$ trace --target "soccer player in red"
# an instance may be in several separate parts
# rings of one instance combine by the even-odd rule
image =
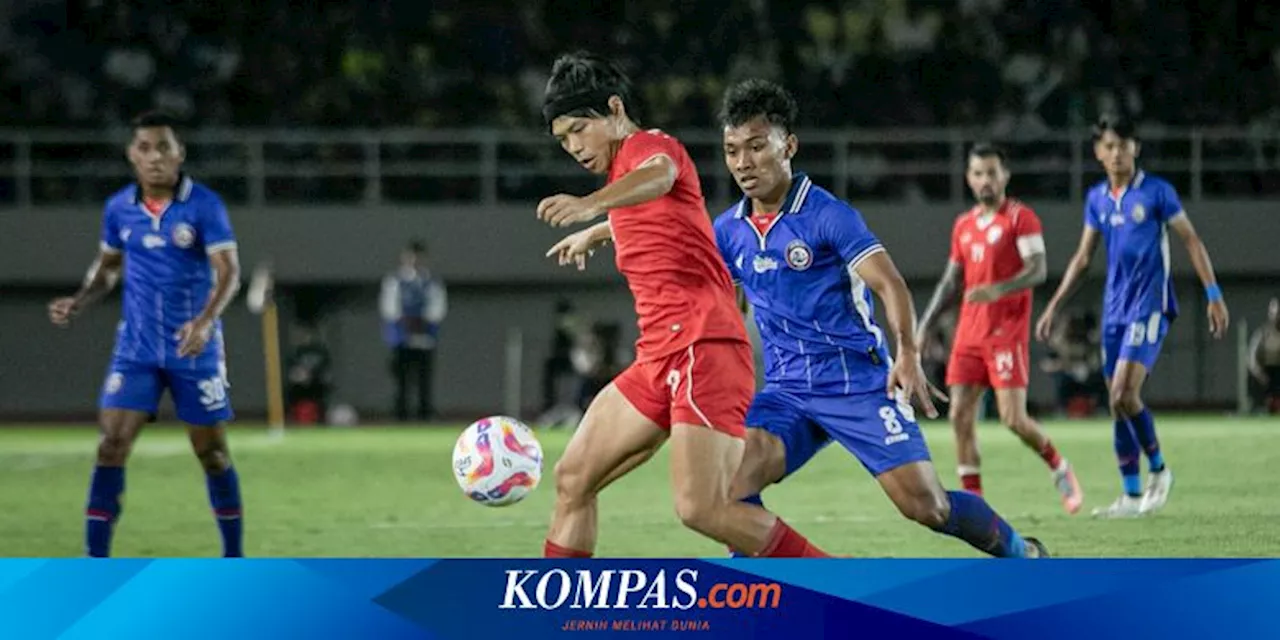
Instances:
[[[645,462],[669,439],[671,443],[670,461],[676,512],[686,527],[754,557],[821,557],[826,555],[768,510],[731,499],[730,485],[743,457],[746,412],[754,391],[753,357],[729,273],[720,256],[694,164],[680,141],[657,130],[641,130],[629,112],[630,81],[614,64],[586,52],[563,56],[555,62],[544,98],[544,116],[559,144],[585,169],[608,177],[606,186],[586,196],[554,195],[538,203],[537,218],[559,228],[607,216],[607,220],[568,236],[546,254],[583,268],[591,249],[612,239],[616,246],[616,263],[634,295],[640,333],[634,363],[596,396],[555,469],[556,504],[543,552],[546,557],[590,557],[595,549],[597,533],[597,495],[613,481]]]
[[[947,305],[962,277],[965,291],[945,381],[950,389],[950,417],[957,442],[958,472],[964,489],[981,494],[980,460],[975,429],[977,407],[988,386],[995,389],[1000,420],[1045,461],[1051,470],[1052,480],[1068,513],[1077,513],[1084,497],[1070,464],[1058,452],[1040,425],[1027,413],[1028,355],[1032,289],[1047,278],[1046,257],[1040,221],[1033,210],[1019,201],[1005,195],[1010,176],[1004,151],[991,145],[978,144],[969,153],[966,178],[978,204],[958,217],[953,225],[950,258],[919,325],[918,340],[924,340],[939,312]]]

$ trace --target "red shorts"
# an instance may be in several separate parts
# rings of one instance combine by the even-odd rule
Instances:
[[[615,386],[637,410],[665,430],[675,424],[703,425],[735,437],[745,437],[745,416],[754,393],[755,381],[753,353],[750,344],[733,341],[712,340],[696,342],[683,350],[662,358],[634,363],[614,379]]]
[[[1029,380],[1028,367],[1028,345],[1024,343],[997,342],[953,348],[947,368],[946,383],[949,386],[959,385],[992,387],[997,389],[1010,388],[1026,388]]]

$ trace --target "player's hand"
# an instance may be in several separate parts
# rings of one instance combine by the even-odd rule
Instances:
[[[1207,312],[1208,316],[1210,333],[1216,339],[1220,339],[1225,336],[1229,323],[1229,314],[1228,309],[1224,301],[1219,300],[1208,304]]]
[[[1037,339],[1042,342],[1047,342],[1051,335],[1056,313],[1056,308],[1051,305],[1042,312],[1035,325],[1035,334]]]
[[[586,260],[594,254],[594,244],[590,229],[586,229],[567,236],[551,247],[546,254],[546,257],[557,256],[559,266],[563,266],[574,263],[579,271],[585,270]]]
[[[77,312],[75,297],[64,297],[53,300],[49,303],[48,308],[49,317],[52,323],[59,327],[68,327],[72,318]]]
[[[566,194],[559,194],[543,199],[537,207],[537,217],[551,226],[556,227],[563,227],[592,220],[603,213],[590,199]]]
[[[947,397],[929,383],[924,372],[918,352],[900,353],[888,376],[886,391],[889,398],[893,400],[900,389],[908,402],[914,402],[931,419],[937,418],[939,413],[933,402],[934,397],[944,401]]]
[[[996,301],[1003,295],[1001,290],[996,285],[984,285],[973,288],[967,292],[965,298],[967,302],[974,303],[987,303]]]
[[[198,355],[203,352],[212,335],[213,322],[202,319],[196,319],[183,325],[177,335],[179,341],[178,350],[178,357],[190,357]]]

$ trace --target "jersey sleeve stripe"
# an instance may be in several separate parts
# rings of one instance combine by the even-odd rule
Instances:
[[[117,254],[121,253],[121,250],[108,244],[105,242],[100,242],[100,249],[103,253],[112,254]]]
[[[848,264],[848,269],[855,269],[866,259],[872,255],[885,251],[884,246],[878,243],[865,249],[854,257]]]
[[[206,253],[209,255],[223,251],[231,250],[237,248],[237,243],[234,241],[226,241],[209,245],[206,248]]]
[[[1046,252],[1044,240],[1042,234],[1032,234],[1018,237],[1016,242],[1018,251],[1021,257],[1026,258],[1032,255],[1041,254]]]

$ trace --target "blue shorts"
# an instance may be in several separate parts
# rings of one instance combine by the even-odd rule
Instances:
[[[157,413],[161,396],[166,388],[170,391],[177,416],[181,421],[194,426],[215,426],[233,417],[224,367],[218,364],[194,368],[183,366],[163,368],[157,365],[115,360],[111,365],[102,389],[99,403],[100,409],[120,409],[144,412],[154,417]]]
[[[784,444],[786,452],[786,476],[798,470],[831,441],[835,440],[856,457],[873,476],[913,462],[931,460],[927,445],[914,418],[912,407],[888,399],[883,391],[844,395],[824,395],[802,394],[767,388],[756,394],[747,416],[747,427],[763,429],[777,436]]]
[[[1107,379],[1112,378],[1118,361],[1125,360],[1141,364],[1150,372],[1158,357],[1169,328],[1169,319],[1162,313],[1157,311],[1152,313],[1146,320],[1133,322],[1129,324],[1110,324],[1105,326],[1103,336],[1103,346],[1104,374]]]

